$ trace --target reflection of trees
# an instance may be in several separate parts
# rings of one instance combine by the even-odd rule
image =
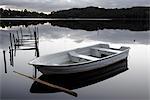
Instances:
[[[150,30],[150,26],[148,21],[144,20],[9,20],[11,21],[6,20],[5,21],[1,21],[1,27],[5,28],[6,27],[17,26],[21,25],[25,25],[27,27],[28,25],[32,25],[43,24],[49,22],[53,26],[65,27],[73,29],[81,29],[89,31],[93,31],[99,29],[124,29],[134,31],[145,31]]]
[[[40,20],[2,20],[0,25],[2,28],[16,26],[23,25],[27,27],[27,26],[32,25],[43,24],[47,22],[47,21],[42,20],[44,21]]]
[[[73,29],[84,29],[82,30],[92,31],[100,29],[102,30],[105,29],[125,29],[133,31],[145,31],[150,30],[149,23],[148,21],[132,20],[103,20],[99,21],[97,20],[93,20],[89,21],[91,20],[85,21],[86,20],[80,21],[82,20],[76,21],[78,20],[74,21],[69,21],[65,20],[67,21],[53,21],[52,20],[51,25],[56,26],[65,27]]]

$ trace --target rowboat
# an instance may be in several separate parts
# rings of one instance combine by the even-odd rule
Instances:
[[[52,83],[59,86],[72,90],[85,87],[91,85],[95,84],[96,83],[104,81],[108,79],[117,76],[115,75],[120,75],[122,73],[126,72],[128,69],[128,64],[127,59],[126,59],[118,62],[105,67],[100,68],[93,70],[88,71],[79,73],[67,74],[60,75],[60,74],[43,75],[41,75],[38,79],[45,81],[49,83]],[[46,88],[48,87],[44,85],[35,81],[32,85],[30,89],[30,92],[33,93],[50,93],[61,92],[60,90],[52,88]]]
[[[81,72],[93,70],[99,68],[104,67],[122,60],[125,59],[127,59],[129,51],[129,49],[131,48],[122,46],[118,49],[119,48],[112,48],[107,44],[98,44],[94,45],[81,48],[73,49],[75,50],[70,50],[58,53],[53,54],[49,54],[44,56],[39,57],[29,62],[29,64],[35,66],[41,73],[46,74],[68,74]]]

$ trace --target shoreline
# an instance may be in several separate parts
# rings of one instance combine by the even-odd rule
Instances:
[[[141,18],[140,19],[134,18],[128,19],[130,18],[114,18],[110,19],[104,18],[0,18],[1,21],[6,21],[13,20],[11,21],[15,20],[13,21],[22,20],[42,20],[40,21],[45,20],[63,20],[61,21],[65,20],[63,21],[67,20],[70,21],[68,20],[72,21],[71,20],[73,21],[78,20],[76,21],[82,20],[86,20],[84,21],[88,20],[92,20],[90,21],[94,20],[92,21],[96,20],[100,20],[98,21],[103,20],[101,21],[108,20],[142,20],[140,21],[145,20],[150,20],[150,17],[149,19]]]

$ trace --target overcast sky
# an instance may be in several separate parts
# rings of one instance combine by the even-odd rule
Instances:
[[[80,8],[90,6],[94,6],[106,8],[125,8],[135,6],[150,6],[150,0],[0,0],[0,8],[4,8],[17,9],[26,9],[34,11],[45,12],[55,11],[63,9],[76,8]]]

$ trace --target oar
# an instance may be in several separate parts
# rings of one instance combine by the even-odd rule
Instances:
[[[77,97],[77,93],[74,92],[70,90],[60,86],[49,83],[36,78],[28,76],[24,74],[14,71],[13,72],[20,75],[31,79],[35,81],[48,86],[53,88],[58,89],[61,91],[71,95]]]

